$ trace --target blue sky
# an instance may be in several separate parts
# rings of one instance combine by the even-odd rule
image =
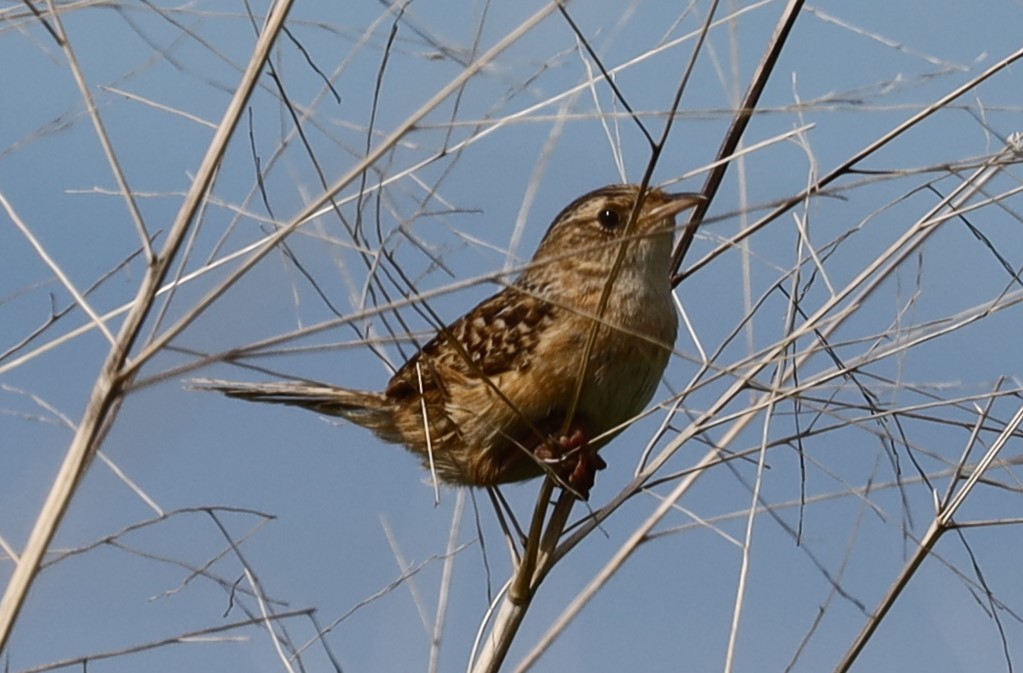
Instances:
[[[301,616],[282,621],[307,670],[331,670],[327,648],[346,671],[427,670],[453,519],[457,528],[437,670],[462,670],[488,605],[511,571],[506,545],[486,494],[442,490],[439,505],[416,459],[359,428],[291,408],[250,405],[187,389],[191,376],[266,379],[240,364],[357,388],[380,389],[403,356],[378,315],[348,319],[387,300],[365,295],[368,272],[346,226],[363,225],[371,255],[384,245],[440,318],[450,321],[496,289],[488,276],[526,261],[554,215],[576,196],[607,183],[640,179],[651,150],[556,11],[431,112],[367,173],[367,200],[357,218],[358,180],[337,195],[345,222],[328,212],[288,238],[289,254],[270,253],[143,368],[91,468],[80,485],[39,577],[4,654],[10,671],[126,648],[247,619],[261,609],[246,591],[256,580],[276,612],[315,608],[315,624]],[[819,671],[833,669],[922,536],[992,389],[1019,386],[1017,286],[1001,263],[1021,268],[1020,196],[1010,195],[935,229],[859,302],[843,301],[817,328],[826,331],[849,309],[827,341],[884,408],[903,410],[897,420],[864,418],[862,394],[848,377],[815,380],[836,365],[820,352],[801,365],[798,379],[810,383],[801,407],[785,401],[731,437],[731,417],[754,402],[755,392],[738,396],[714,424],[670,458],[662,475],[691,468],[713,443],[732,453],[773,441],[758,478],[757,455],[712,467],[569,627],[531,670],[726,671],[736,593],[746,579],[733,671]],[[628,483],[643,451],[706,357],[715,356],[653,447],[659,451],[723,393],[743,367],[785,336],[790,304],[780,290],[798,283],[806,316],[823,306],[1020,128],[1019,64],[996,75],[872,156],[830,193],[779,218],[739,247],[729,247],[676,290],[686,323],[654,403],[665,405],[608,445],[590,507],[603,507]],[[275,71],[302,123],[304,141],[265,68],[180,266],[184,275],[251,245],[303,208],[345,173],[372,147],[543,3],[411,3],[386,49],[394,17],[380,2],[299,4],[273,57]],[[1019,48],[1019,2],[824,3],[802,13],[744,141],[749,146],[806,127],[734,164],[686,263],[692,263],[890,129]],[[223,2],[176,7],[117,3],[67,9],[63,23],[149,231],[160,248],[252,49],[255,32],[242,4]],[[138,238],[63,52],[22,3],[0,10],[0,194],[78,289],[115,270],[88,298],[100,315],[131,302],[145,272]],[[5,210],[0,242],[0,543],[21,550],[86,404],[109,345],[96,329],[60,341],[89,319],[72,309],[17,351],[8,351],[74,300]],[[1021,650],[1018,530],[994,525],[944,535],[853,670],[1005,670],[999,629],[976,585],[975,561],[997,601],[1007,649],[1018,668]],[[571,3],[569,11],[639,117],[656,138],[694,43],[707,3]],[[728,5],[735,18],[711,31],[653,180],[695,190],[710,161],[783,6],[767,2]],[[678,482],[669,481],[631,499],[557,566],[534,601],[504,670],[513,667]],[[266,629],[249,627],[89,663],[90,670],[283,670]],[[1019,472],[1010,464],[972,495],[957,521],[1017,517]],[[184,284],[142,334],[160,333],[224,280],[236,260]],[[988,447],[1019,404],[1011,396],[994,398],[979,443]],[[762,500],[776,509],[756,516],[745,572],[742,552],[752,487],[759,480]],[[513,510],[525,522],[540,484],[536,481],[504,489]],[[1017,187],[1011,166],[984,187],[989,197]],[[403,303],[400,312],[420,340],[432,326]],[[224,354],[286,336],[228,363]],[[0,575],[5,583],[14,565],[4,553]],[[813,335],[796,340],[800,352],[817,344]]]

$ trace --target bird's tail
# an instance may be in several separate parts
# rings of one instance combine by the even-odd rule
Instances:
[[[207,379],[199,379],[189,382],[192,388],[220,392],[230,397],[251,401],[299,406],[327,415],[338,416],[371,430],[384,441],[401,444],[402,437],[395,423],[394,403],[381,393],[359,391],[326,385],[294,381],[257,383],[237,382]]]

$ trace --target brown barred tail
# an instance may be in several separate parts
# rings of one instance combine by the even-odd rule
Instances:
[[[220,392],[230,397],[251,401],[298,406],[323,414],[341,417],[372,431],[385,442],[402,443],[402,437],[395,424],[394,403],[383,394],[346,389],[332,386],[295,381],[256,383],[201,379],[197,379],[190,382],[192,388]]]

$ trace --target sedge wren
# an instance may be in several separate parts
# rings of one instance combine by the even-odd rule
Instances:
[[[246,400],[294,405],[346,419],[371,430],[383,441],[404,444],[446,483],[487,487],[548,474],[579,497],[587,498],[597,470],[607,466],[596,453],[651,401],[676,339],[677,319],[669,280],[675,215],[704,199],[693,193],[671,194],[649,187],[637,214],[633,212],[641,193],[637,185],[611,185],[589,193],[570,203],[554,220],[528,266],[515,281],[442,330],[395,373],[383,392],[370,392],[299,381],[244,383],[203,380],[196,385]]]

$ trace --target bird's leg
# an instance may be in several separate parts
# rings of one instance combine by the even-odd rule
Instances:
[[[540,445],[536,451],[536,457],[552,466],[553,470],[564,483],[583,500],[588,500],[590,490],[594,484],[596,472],[605,469],[607,464],[589,444],[589,435],[585,424],[576,420],[569,427],[567,433],[557,438],[551,437]]]
[[[596,472],[606,468],[607,464],[599,455],[595,449],[591,447],[588,441],[588,435],[578,426],[569,437],[566,446],[576,451],[576,464],[568,479],[569,483],[584,496],[584,500],[588,500],[589,493],[595,482]]]

